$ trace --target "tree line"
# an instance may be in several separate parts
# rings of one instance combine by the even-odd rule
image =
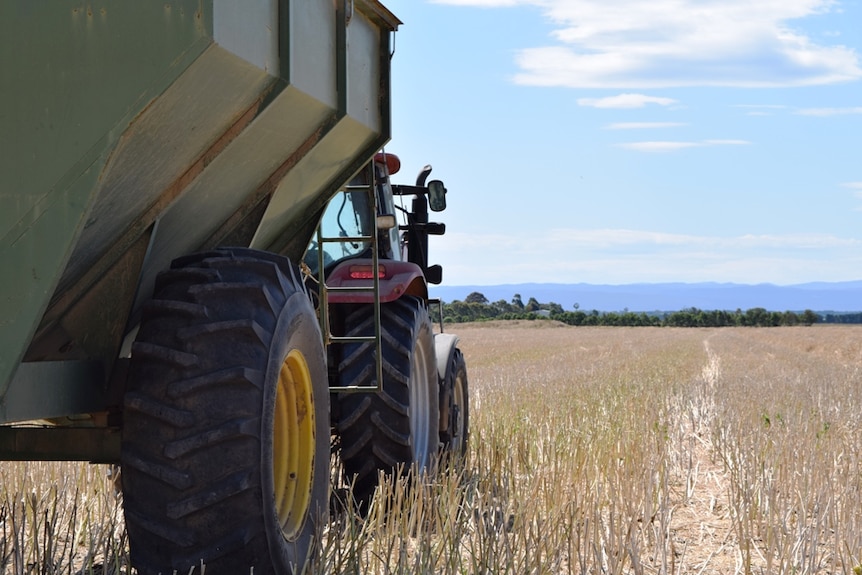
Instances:
[[[529,320],[551,319],[575,326],[661,326],[684,327],[722,327],[739,326],[762,327],[809,325],[826,320],[835,323],[858,323],[847,319],[854,316],[862,323],[862,314],[836,314],[823,317],[809,309],[799,313],[791,311],[778,312],[759,307],[744,310],[702,310],[694,307],[672,312],[633,312],[626,310],[619,312],[582,311],[578,303],[574,303],[574,311],[567,311],[558,303],[541,303],[530,297],[525,304],[520,294],[515,294],[511,301],[502,300],[491,302],[481,293],[473,292],[464,299],[442,304],[442,311],[446,321],[455,323],[479,321],[524,319]],[[432,317],[439,322],[439,309],[432,307]]]

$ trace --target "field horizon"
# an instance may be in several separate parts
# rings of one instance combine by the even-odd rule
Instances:
[[[790,285],[704,282],[688,283],[639,283],[615,285],[578,283],[574,284],[540,283],[528,283],[489,285],[442,285],[429,287],[431,295],[448,303],[457,300],[463,301],[472,292],[483,293],[492,303],[501,300],[510,301],[514,294],[519,294],[525,303],[532,296],[542,303],[554,302],[562,305],[565,310],[572,310],[576,302],[582,311],[618,312],[625,309],[635,312],[672,312],[693,307],[706,310],[743,310],[760,307],[772,311],[803,311],[807,309],[823,313],[850,313],[862,310],[862,280],[839,282],[814,282]]]

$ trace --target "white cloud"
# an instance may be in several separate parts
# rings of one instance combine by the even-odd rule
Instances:
[[[628,109],[641,108],[649,104],[655,104],[663,106],[667,106],[676,103],[676,100],[669,98],[649,96],[641,94],[626,93],[620,95],[602,98],[581,98],[577,100],[578,105],[606,109]]]
[[[703,141],[702,145],[706,146],[727,145],[750,145],[750,141],[735,139],[709,139]]]
[[[829,84],[862,78],[859,54],[847,46],[819,44],[799,30],[799,19],[838,10],[836,0],[790,0],[759,2],[747,0],[616,0],[612,3],[595,0],[520,0],[517,4],[537,6],[554,25],[554,44],[523,48],[515,58],[521,70],[514,78],[516,84],[584,88],[648,89],[691,86],[780,87]],[[436,0],[452,5],[501,6],[515,4],[514,0]]]
[[[782,109],[786,109],[789,107],[785,105],[763,104],[741,104],[734,106],[740,108],[756,109],[777,110]]]
[[[769,116],[778,111],[787,109],[789,106],[781,105],[753,104],[743,104],[735,106],[735,107],[749,110],[745,115],[752,116]]]
[[[688,124],[676,122],[620,122],[610,124],[604,127],[604,129],[611,130],[627,130],[650,129],[656,129],[678,127],[685,126]]]
[[[843,115],[851,115],[862,114],[862,107],[847,107],[843,108],[810,108],[797,110],[795,113],[801,115],[824,117]]]
[[[523,0],[431,0],[431,3],[438,4],[442,4],[460,6],[487,7],[505,7],[514,6],[520,4],[524,4]]]
[[[750,142],[743,140],[729,140],[711,139],[713,140],[691,141],[654,141],[632,142],[619,144],[619,147],[636,151],[651,152],[666,152],[689,148],[718,146],[735,145],[749,145]]]
[[[568,245],[572,247],[583,247],[606,248],[618,246],[627,246],[639,244],[664,245],[690,245],[701,242],[696,236],[639,230],[615,229],[553,229],[548,232],[547,241],[552,245]]]
[[[850,238],[842,238],[828,234],[796,233],[798,234],[774,235],[764,234],[758,235],[750,234],[728,239],[724,243],[729,247],[736,247],[746,249],[756,249],[769,248],[803,250],[810,250],[836,248],[852,248],[862,245],[862,241]]]
[[[748,109],[747,115],[754,116],[762,116],[769,115],[777,111],[786,110],[796,115],[824,117],[848,115],[858,115],[862,114],[862,106],[848,107],[801,108],[794,108],[784,105],[737,105],[736,108]]]
[[[579,282],[614,283],[685,281],[800,283],[808,281],[833,281],[858,279],[858,270],[862,265],[862,240],[826,234],[748,234],[727,237],[670,233],[627,229],[566,229],[550,229],[542,234],[510,234],[488,235],[455,232],[439,238],[435,246],[435,261],[443,265],[449,278],[457,278],[457,284],[489,285],[513,282],[513,278],[529,278],[529,281],[571,283]]]
[[[619,144],[619,147],[636,151],[651,152],[665,152],[688,148],[698,147],[702,145],[696,142],[674,141],[646,141],[642,142],[632,142]]]
[[[846,182],[841,184],[842,187],[848,188],[856,191],[853,192],[853,196],[858,199],[862,200],[862,182]],[[862,203],[854,208],[854,211],[862,211]]]
[[[553,229],[548,232],[547,245],[565,245],[602,248],[637,245],[698,247],[748,249],[778,248],[785,249],[817,249],[841,247],[854,247],[862,245],[862,240],[842,238],[829,234],[815,234],[807,233],[776,235],[764,234],[749,234],[728,237],[712,236],[701,236],[639,230],[613,229]]]
[[[454,233],[446,234],[451,247],[457,251],[462,248],[467,251],[492,252],[496,250],[511,255],[522,255],[528,252],[533,253],[529,246],[541,246],[534,252],[540,254],[546,250],[546,246],[555,246],[555,251],[564,251],[587,249],[598,251],[640,246],[672,248],[757,250],[768,249],[812,250],[838,248],[862,248],[862,239],[844,238],[829,234],[805,233],[783,234],[747,234],[735,236],[705,236],[643,230],[605,228],[601,229],[557,228],[547,231],[539,236],[519,237],[515,234],[494,234]]]

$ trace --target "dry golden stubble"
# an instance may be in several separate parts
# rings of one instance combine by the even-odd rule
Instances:
[[[862,326],[824,326],[781,328],[571,328],[538,321],[512,324],[449,326],[460,336],[469,371],[472,437],[466,465],[430,478],[385,479],[372,508],[364,518],[346,508],[320,537],[321,554],[312,568],[330,573],[716,573],[849,573],[862,561],[862,421],[859,408]],[[110,564],[112,556],[124,570],[122,523],[105,468],[74,464],[3,464],[4,572],[74,573],[87,565]],[[57,563],[58,570],[43,569],[45,561]]]

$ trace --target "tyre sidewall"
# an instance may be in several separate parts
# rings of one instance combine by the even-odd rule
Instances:
[[[466,454],[469,438],[469,392],[465,361],[461,352],[456,348],[453,352],[447,366],[444,386],[448,402],[449,418],[447,436],[442,447],[454,457],[462,457]],[[462,404],[458,406],[460,411],[461,430],[456,430],[458,419],[454,414],[454,408],[457,403],[458,382],[460,378],[461,385]],[[454,445],[454,435],[456,431],[460,431],[461,436],[459,446]]]
[[[428,422],[428,431],[427,444],[425,450],[426,456],[425,461],[415,461],[421,470],[432,471],[439,444],[439,380],[436,367],[434,341],[432,328],[429,316],[422,306],[417,302],[415,334],[412,353],[414,357],[419,353],[425,354],[425,373],[411,373],[411,385],[419,384],[424,386],[428,396],[423,398],[426,405],[424,409]],[[425,382],[421,384],[419,378],[424,378]],[[414,457],[418,449],[414,445]]]

